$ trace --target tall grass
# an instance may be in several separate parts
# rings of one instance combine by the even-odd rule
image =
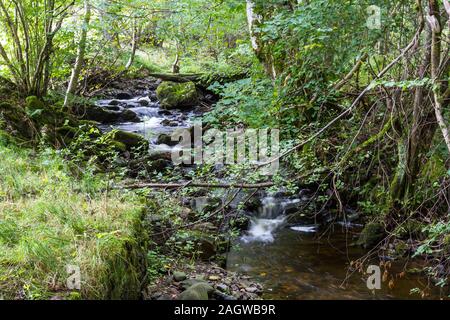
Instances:
[[[106,177],[95,176],[87,170],[77,178],[72,175],[69,164],[54,151],[48,151],[37,154],[31,151],[4,145],[0,140],[0,298],[38,299],[57,298],[135,298],[139,296],[140,273],[137,258],[140,254],[139,229],[142,211],[139,199],[131,193],[108,190],[108,181]],[[65,284],[68,277],[66,269],[67,265],[79,265],[81,272],[81,291],[70,291]]]

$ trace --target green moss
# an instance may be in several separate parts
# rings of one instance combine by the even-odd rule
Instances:
[[[440,180],[445,176],[447,171],[445,165],[445,160],[436,153],[427,161],[427,162],[422,169],[420,173],[419,179],[422,183],[427,182],[433,183]]]
[[[156,91],[157,96],[160,101],[163,108],[170,109],[187,107],[194,106],[198,103],[198,96],[196,88],[194,82],[178,83],[167,81],[161,83],[158,87]]]
[[[26,112],[22,108],[7,102],[2,102],[0,105],[0,120],[1,128],[8,130],[9,133],[17,137],[27,139],[33,139],[35,132],[35,128],[34,124],[29,117]]]
[[[127,150],[127,146],[123,143],[118,141],[111,141],[111,143],[114,149],[117,151],[121,152],[125,152]]]
[[[214,288],[208,284],[206,283],[196,283],[191,286],[179,296],[180,300],[208,300],[209,294],[213,292]]]
[[[31,110],[45,109],[46,107],[44,103],[38,98],[35,96],[30,96],[26,98],[26,107],[30,109]]]
[[[370,223],[366,224],[360,235],[358,242],[358,244],[363,246],[365,248],[372,248],[378,244],[383,238],[385,234],[384,226],[379,223],[373,222]]]
[[[134,148],[142,148],[147,150],[148,148],[148,141],[142,136],[134,133],[122,131],[120,130],[115,130],[110,133],[111,138],[117,142],[119,142],[126,146],[126,150],[130,150]]]
[[[450,234],[448,234],[443,237],[442,242],[444,249],[447,253],[450,253]]]

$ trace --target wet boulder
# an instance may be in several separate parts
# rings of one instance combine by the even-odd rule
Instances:
[[[120,113],[118,112],[97,106],[91,106],[86,108],[86,112],[84,116],[84,119],[96,121],[102,123],[109,123],[116,122],[118,121],[120,117]]]
[[[134,111],[126,109],[126,110],[123,111],[120,116],[120,120],[126,122],[140,122],[140,120],[138,116]]]
[[[139,122],[140,120],[137,114],[131,110],[126,109],[122,110],[120,107],[118,111],[116,107],[117,106],[113,106],[114,110],[111,110],[110,107],[106,108],[92,105],[86,108],[86,111],[83,118],[89,120],[96,121],[102,123],[127,122]]]
[[[362,231],[358,240],[357,243],[367,249],[375,247],[380,241],[382,241],[385,235],[385,230],[382,224],[375,222],[371,222],[367,224],[366,225]]]
[[[128,100],[132,99],[132,97],[130,93],[124,92],[120,92],[116,94],[115,98],[119,100]]]
[[[178,108],[181,109],[194,106],[199,103],[199,97],[196,88],[195,84],[192,82],[178,83],[167,81],[160,83],[156,91],[157,98],[160,102],[162,108],[169,109],[174,109]]]
[[[150,101],[144,98],[140,98],[138,101],[138,103],[142,106],[149,106],[150,102]]]
[[[114,111],[121,111],[121,107],[117,105],[109,105],[105,107],[107,110]]]
[[[117,141],[125,145],[127,150],[130,150],[134,148],[139,148],[147,150],[149,146],[147,140],[142,136],[134,133],[122,131],[120,130],[115,130],[110,133],[112,136],[112,140]]]
[[[115,100],[111,100],[109,103],[110,106],[116,106],[120,105],[120,101],[113,99]]]
[[[173,141],[171,136],[167,134],[162,134],[158,136],[156,144],[164,144],[170,146],[175,146],[180,142],[176,141]]]

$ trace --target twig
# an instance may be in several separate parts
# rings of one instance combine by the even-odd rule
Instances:
[[[180,188],[184,187],[188,185],[192,187],[213,188],[235,188],[250,189],[267,188],[276,185],[272,182],[267,182],[251,184],[241,183],[242,184],[236,183],[217,183],[219,184],[197,182],[193,182],[188,184],[186,183],[144,183],[125,185],[119,186],[115,188],[119,188],[132,189],[130,190],[137,189],[149,188],[158,189],[173,189]]]

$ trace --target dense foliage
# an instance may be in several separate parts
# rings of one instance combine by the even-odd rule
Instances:
[[[304,1],[282,0],[154,0],[78,0],[68,1],[0,0],[0,211],[0,289],[22,286],[24,298],[47,297],[47,290],[35,282],[51,267],[63,274],[62,263],[70,263],[80,241],[85,250],[78,263],[90,265],[91,277],[102,276],[111,263],[102,249],[111,252],[119,258],[125,255],[124,246],[133,237],[130,226],[139,218],[139,202],[135,196],[108,192],[109,179],[131,175],[122,162],[140,159],[147,150],[138,142],[131,149],[115,137],[115,132],[103,135],[95,124],[79,121],[78,109],[114,80],[126,75],[128,80],[158,74],[200,76],[198,87],[219,101],[201,117],[208,126],[223,129],[236,128],[280,128],[283,172],[272,177],[276,185],[292,192],[303,186],[314,190],[314,204],[310,210],[328,210],[336,217],[347,217],[350,208],[360,213],[361,220],[381,226],[386,236],[379,247],[382,251],[399,243],[410,245],[411,254],[430,258],[428,273],[440,286],[447,286],[450,275],[450,160],[450,107],[450,5],[448,0],[375,0],[371,1],[329,0]],[[219,178],[252,183],[261,178],[251,174],[253,168],[248,165],[230,167]],[[165,220],[175,220],[182,210],[160,194],[152,200],[152,210],[169,207],[163,214]],[[151,265],[150,275],[155,278],[170,260],[156,249],[147,253]],[[182,229],[167,241],[175,243],[171,251],[189,251],[190,242],[180,240],[184,235]],[[204,166],[191,173],[198,179],[216,181],[212,167]],[[162,171],[151,167],[136,174],[132,178],[154,176],[163,179]],[[86,296],[99,297],[100,284],[94,281]],[[30,141],[38,156],[17,146]],[[14,271],[29,280],[6,281]],[[36,256],[44,257],[38,268],[31,270]],[[42,234],[61,239],[47,243],[42,241]],[[49,180],[59,181],[60,189],[55,190]],[[178,172],[175,168],[168,180],[176,180]],[[25,232],[31,223],[37,231]],[[99,174],[110,173],[104,182]],[[87,254],[97,261],[89,264]]]

